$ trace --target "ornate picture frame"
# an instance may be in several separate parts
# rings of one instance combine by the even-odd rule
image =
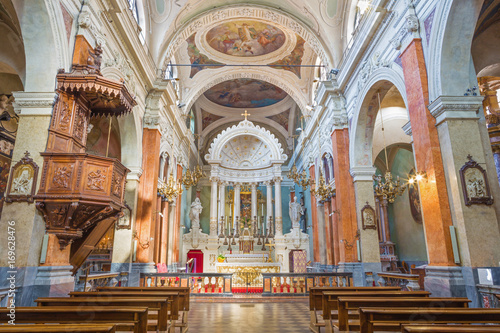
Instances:
[[[462,185],[462,189],[466,206],[470,206],[473,204],[480,204],[493,205],[493,198],[490,189],[486,171],[474,160],[470,154],[466,157],[470,160],[460,169],[460,177]]]
[[[376,230],[376,219],[375,210],[370,206],[368,202],[366,202],[366,205],[361,209],[362,225],[363,230],[369,229],[373,229]]]
[[[29,203],[33,203],[36,190],[38,172],[39,168],[37,164],[30,158],[30,154],[27,150],[24,157],[12,167],[9,179],[5,201],[8,202],[20,202],[25,201]]]
[[[125,203],[125,208],[123,211],[123,215],[117,219],[116,224],[116,229],[118,230],[125,229],[130,230],[131,228],[131,224],[132,218],[131,220],[132,214],[132,209],[127,205],[129,204]]]

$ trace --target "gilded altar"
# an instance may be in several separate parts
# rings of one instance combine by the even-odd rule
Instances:
[[[263,280],[262,273],[280,273],[281,269],[281,265],[277,263],[252,262],[254,263],[216,263],[217,273],[233,273],[232,284],[232,293],[262,292],[263,286]]]

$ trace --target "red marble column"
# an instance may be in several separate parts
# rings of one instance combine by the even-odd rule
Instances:
[[[176,200],[175,216],[174,220],[173,231],[172,262],[179,262],[179,243],[181,211],[182,199],[181,193]],[[179,181],[182,177],[183,167],[179,163],[177,166],[177,180]]]
[[[342,242],[339,247],[339,262],[357,262],[357,256],[356,238],[357,226],[354,187],[353,181],[349,171],[350,170],[349,153],[349,137],[348,128],[343,129],[336,129],[332,134],[333,156],[337,156],[334,159],[334,176],[336,183],[336,203],[337,211],[336,215],[337,219],[339,239]]]
[[[161,233],[160,256],[160,263],[168,264],[167,263],[168,238],[169,223],[168,219],[169,209],[169,202],[167,201],[162,201],[162,209],[161,209],[163,217],[161,219]]]
[[[340,260],[340,242],[338,224],[338,217],[337,219],[338,214],[336,211],[337,208],[336,203],[336,197],[332,197],[330,202],[331,204],[331,212],[334,212],[331,217],[332,225],[332,237],[333,259],[333,264],[337,266]]]
[[[154,240],[154,257],[153,259],[155,263],[156,264],[160,263],[160,256],[161,234],[161,217],[159,214],[161,210],[161,197],[157,195],[156,202],[156,203],[153,216],[154,232],[153,236]]]
[[[142,247],[139,243],[151,243],[150,239],[153,237],[155,231],[153,222],[157,196],[157,187],[159,171],[158,159],[160,154],[160,141],[161,135],[158,129],[153,129],[143,128],[143,154],[142,165],[143,173],[141,177],[138,194],[137,213],[136,217],[137,233],[139,239],[137,250],[136,262],[141,263],[149,263],[153,262],[153,244]]]
[[[312,223],[311,223],[313,231],[313,256],[314,262],[319,263],[321,259],[320,255],[319,240],[318,219],[317,214],[318,209],[317,208],[317,204],[316,197],[311,194],[311,215]],[[309,170],[310,174],[310,179],[315,179],[315,172],[314,165],[312,165]],[[324,232],[323,230],[320,232]]]
[[[414,39],[401,55],[407,95],[409,114],[413,137],[413,143],[417,169],[421,172],[426,172],[428,179],[419,183],[422,211],[425,227],[425,232],[429,264],[435,266],[454,266],[454,262],[449,228],[452,224],[451,214],[437,128],[435,124],[435,119],[430,113],[426,106],[429,104],[428,81],[421,39]]]
[[[326,201],[325,203],[324,201],[324,214],[326,241],[326,264],[329,265],[333,265],[332,239],[332,227],[330,215],[330,201]]]

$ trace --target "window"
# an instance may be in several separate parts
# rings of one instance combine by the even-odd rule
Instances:
[[[129,6],[129,8],[132,12],[132,14],[138,24],[139,22],[139,14],[138,9],[137,0],[128,0]]]

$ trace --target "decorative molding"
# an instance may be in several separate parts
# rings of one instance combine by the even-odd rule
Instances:
[[[411,136],[412,136],[412,130],[411,123],[409,120],[402,128],[406,135]]]
[[[436,126],[438,126],[445,121],[452,120],[475,119],[479,119],[478,111],[482,104],[484,97],[482,96],[439,96],[436,100],[429,104],[428,108],[430,112],[436,119]]]
[[[98,21],[97,14],[95,14],[92,8],[86,2],[82,8],[80,13],[78,17],[78,34],[82,34],[90,40],[95,40],[96,44],[102,46],[106,46],[106,35],[101,32],[101,28],[103,25]]]
[[[14,101],[13,104],[14,111],[21,116],[51,116],[53,107],[57,94],[54,92],[20,92],[13,92]]]
[[[354,167],[350,167],[350,173],[353,178],[353,182],[368,182],[373,183],[373,176],[376,172],[376,168],[371,166],[358,166]]]

